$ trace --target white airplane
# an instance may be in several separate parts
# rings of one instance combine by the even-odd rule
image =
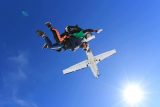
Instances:
[[[94,76],[97,78],[99,77],[99,71],[97,65],[99,62],[103,60],[116,53],[116,52],[115,48],[114,50],[108,51],[103,53],[96,56],[95,57],[90,49],[88,52],[86,50],[87,60],[85,60],[68,68],[64,70],[63,69],[63,74],[66,74],[77,71],[78,70],[88,67],[90,67],[91,70]]]

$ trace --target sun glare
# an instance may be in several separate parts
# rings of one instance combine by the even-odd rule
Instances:
[[[134,105],[140,103],[142,101],[143,97],[143,92],[141,88],[137,85],[130,85],[126,87],[123,92],[124,101],[130,105]]]

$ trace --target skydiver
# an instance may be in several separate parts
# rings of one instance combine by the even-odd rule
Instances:
[[[73,37],[74,40],[72,41],[71,42],[73,46],[77,46],[76,45],[77,42],[75,42],[80,40],[81,41],[85,38],[87,39],[87,33],[91,33],[90,34],[93,32],[99,33],[104,30],[102,29],[95,30],[93,29],[83,29],[81,28],[77,25],[73,26],[68,26],[65,28],[65,32],[66,32],[72,37]],[[88,43],[87,42],[83,42],[84,43],[81,42],[79,42],[83,44],[81,44],[81,48],[82,46],[85,51],[88,50]]]
[[[77,25],[73,26],[68,26],[65,28],[65,32],[66,32],[72,36],[76,37],[77,38],[84,38],[85,37],[87,32],[90,33],[94,32],[99,33],[104,30],[102,29],[95,30],[93,29],[83,29],[81,28]]]
[[[84,49],[84,50],[88,50],[87,49],[88,44],[85,42],[82,43],[81,41],[82,41],[84,37],[87,39],[86,33],[90,33],[94,32],[99,33],[104,30],[102,29],[95,30],[91,29],[83,29],[81,28],[77,25],[73,26],[67,26],[65,29],[65,31],[61,36],[64,40],[67,36],[68,38],[67,37],[68,43],[69,41],[72,47],[72,50],[74,50],[76,46],[81,45],[81,47],[85,48]],[[47,28],[50,28],[53,34],[56,35],[55,30],[57,29],[52,29],[52,26],[50,22],[46,22],[45,24],[49,27]],[[58,37],[58,34],[57,35]]]
[[[50,48],[51,49],[57,46],[59,47],[57,50],[58,52],[62,50],[63,47],[65,50],[69,48],[70,47],[72,47],[68,45],[70,44],[63,41],[67,41],[70,36],[65,32],[60,35],[59,31],[52,26],[52,25],[47,22],[44,24],[50,29],[53,34],[55,41],[56,39],[56,44],[53,44],[49,38],[43,31],[39,30],[36,31],[37,34],[45,40],[45,44],[44,44],[43,48]]]
[[[97,30],[89,29],[84,30],[79,27],[78,25],[74,26],[68,26],[65,28],[65,32],[60,35],[59,31],[52,26],[50,22],[46,22],[45,24],[51,31],[52,32],[55,39],[60,48],[58,49],[57,50],[57,51],[61,51],[62,50],[62,46],[66,51],[66,49],[71,48],[72,50],[72,52],[75,48],[76,47],[80,45],[82,46],[80,47],[83,47],[85,51],[87,48],[87,43],[83,43],[83,45],[82,42],[81,42],[84,37],[85,37],[85,33],[88,32],[95,32],[99,33],[103,30],[101,29]],[[43,31],[39,30],[37,30],[37,34],[43,38],[45,40],[46,44],[45,43],[44,48],[52,48],[54,47],[51,41]],[[61,45],[62,44],[64,45]]]

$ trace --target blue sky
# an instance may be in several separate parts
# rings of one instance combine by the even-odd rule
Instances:
[[[146,93],[143,102],[137,107],[156,107],[160,106],[159,98],[160,94],[159,76],[160,52],[160,29],[160,1],[158,0],[111,0],[66,0],[68,1],[60,0],[16,0],[12,1],[8,0],[1,0],[0,5],[0,29],[1,33],[0,40],[0,107],[79,107],[128,107],[123,101],[121,90],[129,83],[133,83],[140,84]],[[62,70],[86,58],[85,53],[81,50],[74,52],[68,51],[60,53],[48,50],[44,50],[41,48],[44,42],[35,33],[36,29],[41,29],[46,32],[52,38],[51,32],[45,27],[44,22],[51,21],[53,25],[61,32],[63,32],[65,26],[78,24],[80,26],[84,28],[102,28],[105,30],[100,34],[98,34],[96,39],[90,42],[90,47],[95,55],[115,48],[117,50],[117,54],[104,61],[98,65],[101,74],[99,79],[95,79],[89,69],[85,69],[68,75],[63,75]]]

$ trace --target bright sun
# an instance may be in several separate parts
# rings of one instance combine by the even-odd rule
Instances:
[[[131,105],[136,105],[134,104],[140,103],[143,98],[143,94],[144,94],[141,88],[137,85],[129,85],[124,89],[123,93],[124,99],[125,102]]]

